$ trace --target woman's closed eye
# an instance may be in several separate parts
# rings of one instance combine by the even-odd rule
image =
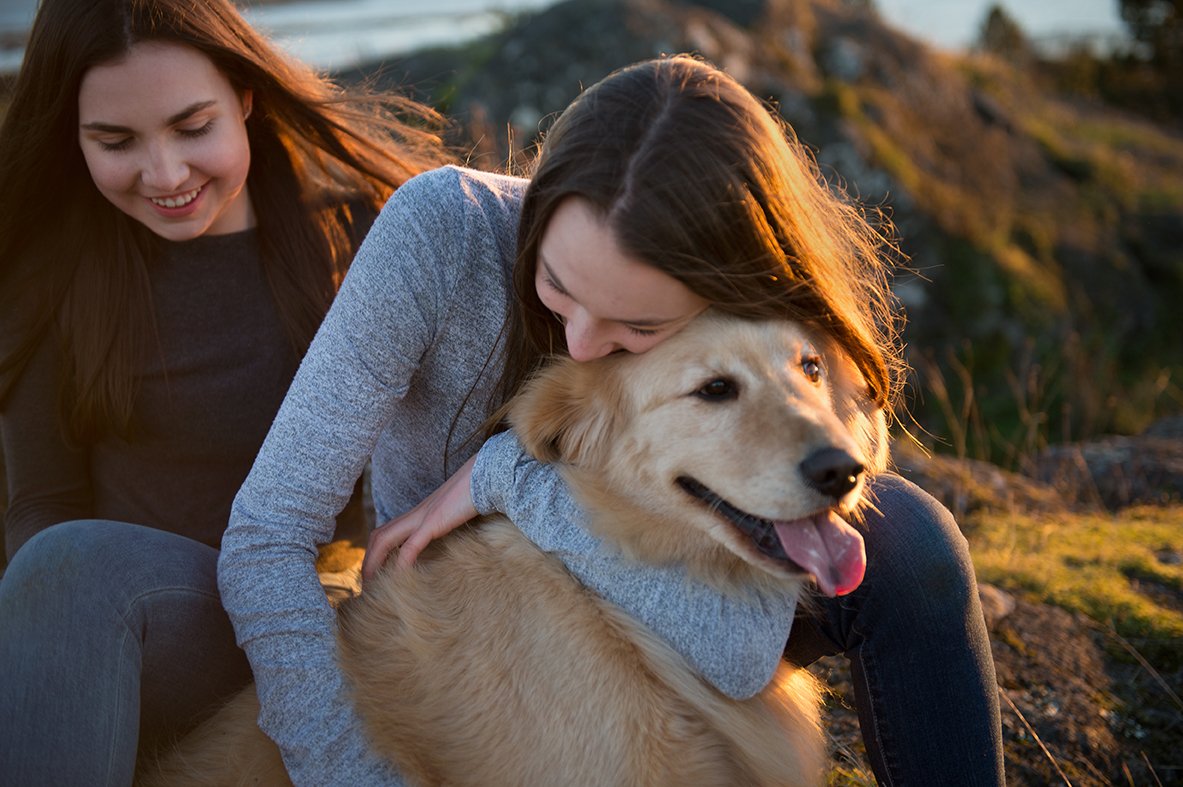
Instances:
[[[119,152],[124,151],[130,148],[133,138],[131,137],[126,137],[116,141],[96,140],[103,150],[111,152]]]
[[[102,149],[109,152],[121,152],[130,149],[135,139],[132,135],[115,140],[96,140]],[[176,128],[177,133],[182,137],[188,139],[197,139],[210,133],[214,127],[214,121],[210,120],[195,128]]]
[[[210,120],[200,126],[195,128],[178,128],[177,131],[181,136],[192,139],[201,137],[213,131],[214,121]]]
[[[563,297],[570,297],[568,292],[564,289],[547,273],[543,273],[542,277],[545,284],[554,292]]]

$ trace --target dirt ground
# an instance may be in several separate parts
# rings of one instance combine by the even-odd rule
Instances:
[[[1168,686],[1180,686],[1182,676],[1154,675],[1130,656],[1116,635],[1059,608],[1016,599],[1013,610],[991,627],[991,642],[999,685],[1007,783],[1015,787],[1069,784],[1081,787],[1096,785],[1183,785],[1183,708]],[[859,732],[847,662],[838,657],[821,660],[810,668],[834,691],[826,707],[826,727],[832,739],[835,771],[831,784],[874,784]]]

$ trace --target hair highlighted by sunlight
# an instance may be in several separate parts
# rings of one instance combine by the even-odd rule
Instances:
[[[814,161],[789,128],[736,80],[705,62],[683,55],[647,61],[619,70],[585,91],[558,119],[545,137],[523,204],[506,350],[506,365],[497,394],[505,401],[549,355],[566,351],[563,329],[539,300],[535,287],[538,248],[547,224],[560,202],[575,195],[587,200],[603,215],[624,250],[673,276],[721,310],[748,318],[782,317],[819,326],[838,343],[863,374],[871,401],[888,410],[897,396],[902,370],[898,340],[899,313],[886,281],[896,250],[886,233],[887,222],[872,226],[860,208],[824,184]]]

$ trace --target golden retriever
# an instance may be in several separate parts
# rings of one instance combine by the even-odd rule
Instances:
[[[733,701],[704,682],[672,648],[615,606],[585,590],[554,556],[543,553],[504,518],[489,518],[434,543],[411,570],[388,567],[340,612],[340,659],[373,745],[416,785],[810,785],[823,783],[826,754],[819,723],[818,692],[811,675],[783,663],[769,688],[750,700]],[[865,396],[861,376],[816,334],[795,323],[745,321],[708,312],[644,355],[619,354],[588,363],[561,361],[550,366],[512,403],[510,418],[525,447],[541,460],[560,463],[565,479],[589,515],[589,528],[633,558],[652,563],[677,563],[730,594],[765,585],[798,589],[811,574],[825,594],[846,593],[860,582],[865,565],[861,536],[845,521],[862,505],[865,479],[887,461],[884,418]],[[167,784],[287,783],[276,749],[254,727],[257,704],[250,690],[192,737],[156,777]]]

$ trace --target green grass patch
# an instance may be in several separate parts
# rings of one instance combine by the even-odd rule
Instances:
[[[1052,268],[1052,263],[1037,261],[1017,245],[1008,244],[996,249],[994,256],[998,264],[1007,274],[1006,278],[1010,301],[1016,305],[1033,325],[1065,314],[1068,310],[1068,298],[1063,277],[1058,269]]]
[[[1066,514],[1036,516],[1021,514],[979,514],[966,524],[979,579],[1023,594],[1033,600],[1079,612],[1104,625],[1110,625],[1140,651],[1158,670],[1171,671],[1183,667],[1183,563],[1183,506],[1132,508],[1116,514]]]
[[[1078,139],[1100,145],[1104,147],[1121,150],[1143,151],[1157,155],[1178,165],[1183,165],[1183,141],[1165,132],[1162,128],[1146,123],[1135,123],[1122,120],[1107,120],[1075,119],[1066,129]]]

